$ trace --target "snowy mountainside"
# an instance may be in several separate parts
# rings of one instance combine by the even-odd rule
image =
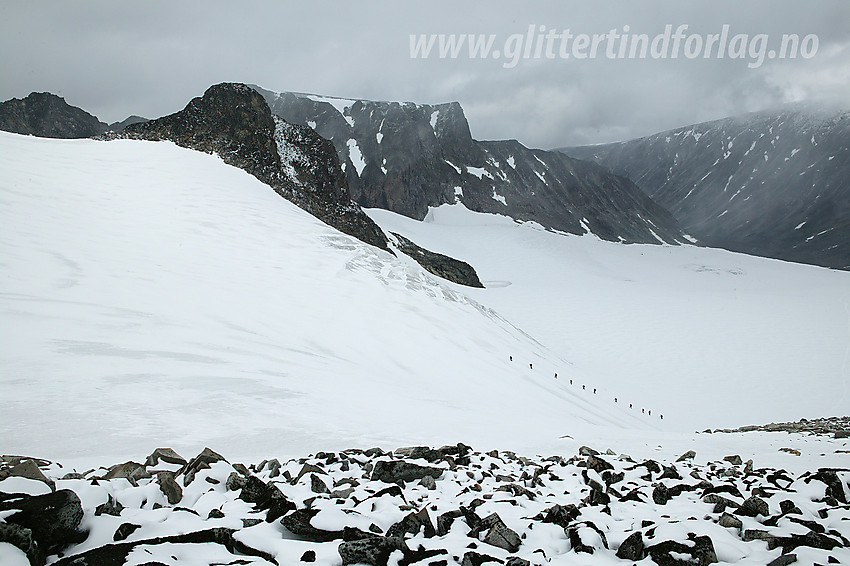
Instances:
[[[831,112],[790,109],[779,112],[762,112],[689,126],[626,142],[561,149],[567,154],[582,159],[591,159],[632,180],[657,202],[672,212],[686,230],[705,244],[751,254],[850,270],[850,112]]]
[[[571,366],[593,379],[592,385],[603,398],[633,405],[633,411],[652,410],[654,418],[663,413],[665,425],[682,431],[847,414],[850,403],[850,273],[690,246],[620,245],[589,236],[565,236],[547,231],[532,223],[517,224],[507,217],[472,212],[459,204],[432,209],[422,223],[378,208],[367,211],[385,231],[396,232],[474,265],[486,288],[470,295],[490,306],[571,362]]]
[[[670,215],[627,180],[612,174],[592,163],[569,158],[560,153],[527,148],[514,140],[496,141],[477,141],[472,138],[463,110],[457,102],[435,105],[346,99],[288,92],[276,93],[252,86],[265,97],[273,113],[292,123],[309,126],[334,143],[354,199],[363,206],[383,208],[422,220],[430,206],[462,202],[472,210],[509,215],[514,219],[535,221],[547,227],[575,234],[591,232],[607,240],[648,243],[681,243],[687,241],[676,221]]]
[[[210,155],[181,148],[168,142],[48,140],[0,134],[0,185],[4,236],[0,245],[2,268],[0,411],[4,453],[38,453],[46,458],[140,453],[166,441],[187,452],[209,445],[236,454],[269,450],[283,452],[373,444],[466,441],[487,444],[550,444],[575,427],[589,423],[644,428],[656,425],[607,403],[571,392],[551,378],[555,370],[580,379],[565,360],[454,285],[439,281],[418,267],[334,230],[278,196],[252,176]]]

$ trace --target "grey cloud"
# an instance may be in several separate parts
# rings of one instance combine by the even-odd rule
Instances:
[[[850,5],[844,0],[827,0],[814,7],[791,1],[719,2],[514,2],[386,2],[344,3],[316,0],[309,3],[253,2],[156,2],[31,2],[6,5],[0,31],[0,99],[24,96],[34,90],[50,90],[110,122],[135,114],[155,117],[175,111],[211,84],[227,80],[252,82],[274,90],[295,90],[350,97],[427,102],[459,101],[466,109],[474,136],[484,139],[514,138],[535,147],[604,142],[644,135],[672,127],[798,101],[839,103],[850,99],[850,73],[848,69]],[[767,61],[759,69],[748,69],[746,61],[716,60],[522,60],[513,68],[504,68],[502,60],[410,59],[409,34],[454,33],[497,34],[497,45],[511,34],[524,33],[530,24],[577,33],[602,33],[629,25],[632,33],[658,34],[667,25],[689,24],[688,33],[717,33],[723,24],[729,24],[733,33],[766,33],[777,39],[782,33],[816,34],[820,41],[818,56],[809,60]]]

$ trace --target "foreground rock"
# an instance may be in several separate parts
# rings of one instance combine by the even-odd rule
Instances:
[[[75,544],[83,542],[88,534],[80,528],[84,514],[79,497],[71,490],[63,489],[49,494],[35,496],[8,494],[0,493],[0,512],[4,518],[0,526],[0,542],[6,542],[21,549],[27,556],[32,564],[44,564],[46,556],[58,553]]]
[[[627,456],[582,447],[577,455],[528,458],[504,451],[476,452],[463,444],[435,449],[418,445],[389,452],[378,449],[325,452],[287,461],[272,458],[251,466],[231,462],[209,448],[189,459],[163,447],[147,458],[79,473],[43,460],[28,458],[46,479],[56,484],[56,492],[44,495],[0,494],[0,541],[11,544],[34,565],[116,566],[128,563],[171,564],[189,557],[212,564],[290,564],[294,563],[445,566],[496,563],[508,566],[542,566],[550,561],[609,564],[649,561],[660,565],[709,564],[731,560],[745,564],[790,564],[795,556],[801,563],[850,563],[850,507],[846,503],[850,469],[822,468],[792,476],[784,470],[761,467],[736,455],[699,465],[694,456],[676,461],[635,461]],[[3,463],[4,470],[23,461],[19,458]],[[86,538],[83,525],[97,535]]]
[[[733,429],[715,429],[713,433],[734,433],[759,431],[764,432],[776,432],[799,433],[829,436],[836,438],[850,438],[850,417],[830,417],[817,419],[804,419],[794,422],[772,423],[765,425],[750,425]]]

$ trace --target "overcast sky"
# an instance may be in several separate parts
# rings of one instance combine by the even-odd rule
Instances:
[[[515,138],[529,146],[547,148],[627,139],[688,124],[801,101],[850,107],[850,3],[846,0],[803,1],[640,1],[344,2],[313,0],[306,2],[55,1],[0,1],[0,100],[25,96],[32,91],[49,91],[111,123],[135,113],[152,119],[178,110],[212,84],[225,81],[254,83],[274,91],[296,91],[355,98],[433,103],[459,101],[465,110],[474,137],[481,139]],[[566,34],[606,34],[613,29],[620,35],[645,35],[653,41],[669,23],[674,31],[687,24],[675,60],[668,41],[667,58],[629,59],[629,38],[619,59],[621,40],[609,35],[610,46],[600,42],[595,58]],[[410,34],[495,34],[491,54],[485,59],[470,57],[465,43],[456,58],[439,58],[436,44],[429,59],[410,57]],[[707,60],[697,48],[706,35],[719,34],[727,23],[729,36],[748,34],[744,59],[716,58],[717,44]],[[808,58],[800,51],[796,59],[767,58],[768,48],[778,53],[783,33],[808,37]],[[685,57],[684,46],[689,35],[700,35],[689,43],[692,58]],[[758,34],[768,34],[763,48],[754,38]],[[534,26],[531,47],[527,47],[528,26]]]

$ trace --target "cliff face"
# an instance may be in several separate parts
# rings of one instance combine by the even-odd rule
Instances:
[[[222,83],[211,87],[200,97],[194,99],[181,111],[152,121],[127,125],[124,136],[136,139],[157,140],[170,140],[184,147],[217,154],[227,163],[245,170],[300,207],[341,231],[382,249],[388,249],[386,237],[380,229],[351,199],[332,144],[308,128],[296,126],[273,117],[264,99],[254,90],[238,83]]]
[[[606,240],[648,243],[674,243],[687,241],[678,224],[668,212],[654,202],[629,180],[612,174],[603,167],[555,152],[530,149],[514,140],[482,142],[473,139],[462,108],[457,102],[435,105],[354,100],[293,93],[275,93],[254,87],[264,95],[273,113],[290,122],[311,127],[334,144],[354,199],[363,206],[387,209],[417,219],[424,219],[429,207],[458,202],[475,211],[506,215],[520,221],[535,221],[547,227],[575,234],[593,233]]]
[[[53,138],[85,138],[104,133],[109,127],[94,116],[77,107],[69,105],[63,98],[47,92],[41,93],[34,92],[22,99],[13,99],[0,103],[0,130],[22,134]]]

